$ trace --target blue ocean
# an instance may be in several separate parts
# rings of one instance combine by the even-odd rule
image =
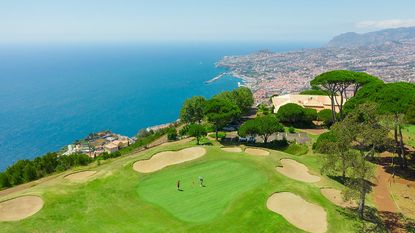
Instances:
[[[230,90],[237,87],[238,79],[228,76],[210,84],[204,82],[225,71],[214,67],[216,63],[222,56],[244,54],[263,49],[269,49],[273,51],[284,51],[317,46],[313,44],[199,44],[195,43],[155,44],[147,43],[145,44],[77,44],[0,45],[0,172],[19,159],[30,159],[50,151],[55,151],[92,132],[108,129],[116,133],[131,136],[135,135],[141,128],[173,121],[177,119],[179,109],[186,98],[196,95],[208,97],[225,90]]]

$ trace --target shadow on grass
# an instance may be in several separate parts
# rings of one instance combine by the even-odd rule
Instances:
[[[390,156],[388,157],[378,157],[372,161],[374,163],[383,167],[387,173],[391,174],[410,181],[415,181],[415,157],[413,156],[409,159],[407,160],[408,166],[409,167],[405,169],[401,169],[399,166],[400,161],[399,158]],[[395,164],[395,166],[392,165]]]
[[[365,206],[364,220],[359,219],[357,209],[338,209],[337,211],[344,217],[351,220],[356,222],[355,227],[358,232],[380,233],[385,232],[408,232],[415,233],[415,221],[407,218],[400,213],[395,213],[384,211],[378,211],[376,208]]]
[[[330,175],[328,175],[329,178],[343,185],[345,185],[349,184],[353,182],[353,179],[349,177],[347,177],[343,178],[342,176]],[[369,181],[366,181],[366,185],[369,187],[371,187],[375,186],[375,184]]]

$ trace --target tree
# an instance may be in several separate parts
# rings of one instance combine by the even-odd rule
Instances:
[[[405,121],[410,124],[415,124],[415,101],[413,104],[409,106],[407,111],[405,115]]]
[[[352,164],[353,156],[351,155],[350,146],[354,136],[353,132],[349,131],[346,125],[341,123],[337,123],[333,126],[332,131],[322,134],[318,139],[318,143],[316,147],[317,151],[326,155],[323,158],[323,165],[321,171],[328,174],[334,174],[340,170],[343,182],[347,181],[346,180],[346,173]]]
[[[334,122],[333,121],[332,114],[332,110],[328,109],[325,109],[318,112],[318,120],[322,121],[326,127],[330,127]]]
[[[246,87],[240,87],[231,91],[225,91],[218,94],[213,97],[214,98],[227,100],[237,105],[241,112],[241,113],[245,113],[250,109],[254,102],[253,94],[252,93],[250,89]]]
[[[261,116],[271,114],[272,112],[270,108],[269,108],[264,104],[259,104],[257,108],[258,109],[257,112],[257,116]]]
[[[177,131],[175,127],[170,127],[167,132],[167,137],[169,141],[172,141],[177,140],[177,135],[178,137]]]
[[[284,132],[284,127],[279,122],[277,118],[273,115],[265,115],[267,116],[258,117],[255,119],[258,123],[258,135],[260,135],[263,139],[266,144],[268,141],[269,136],[277,132]]]
[[[186,99],[180,111],[180,118],[182,122],[189,123],[200,123],[204,116],[203,108],[206,101],[204,97],[200,96],[195,96],[189,99]]]
[[[312,124],[312,121],[317,119],[317,111],[313,109],[307,109],[297,104],[291,103],[282,106],[278,109],[277,116],[281,122],[287,123],[291,125],[295,125],[295,124],[303,126],[304,125],[308,125]]]
[[[206,128],[199,124],[191,124],[190,126],[189,124],[188,132],[187,132],[189,136],[194,137],[195,137],[197,141],[197,145],[199,145],[200,140],[202,137],[207,135]]]
[[[218,140],[218,132],[221,127],[223,127],[230,122],[235,118],[239,117],[241,112],[237,105],[229,101],[229,100],[217,98],[212,98],[214,99],[209,100],[205,103],[204,112],[206,116],[208,121],[214,125],[215,129],[216,140]]]
[[[277,118],[273,115],[264,115],[266,116],[261,116],[251,120],[249,120],[243,124],[241,126],[238,132],[239,135],[242,136],[250,135],[253,136],[258,135],[262,137],[265,143],[269,142],[268,141],[269,136],[277,132],[284,132],[284,128],[279,122]]]
[[[22,173],[23,183],[25,183],[36,179],[37,177],[35,168],[31,162],[27,163],[23,169]]]
[[[394,129],[395,150],[400,160],[400,164],[401,168],[406,168],[407,164],[402,133],[402,127],[404,116],[415,102],[415,85],[410,83],[400,82],[395,83],[381,84],[371,84],[361,89],[356,96],[351,99],[348,107],[349,111],[351,110],[360,104],[370,102],[377,103],[379,107],[378,112],[385,115],[391,115],[390,119],[393,123]]]
[[[303,107],[297,104],[291,103],[281,106],[278,110],[277,115],[281,122],[283,122],[293,124],[298,122],[303,121],[305,115]]]
[[[6,173],[0,173],[0,188],[6,187],[10,187],[12,185],[9,182],[9,180]]]
[[[370,189],[369,180],[374,177],[374,166],[367,161],[370,158],[375,154],[375,148],[388,143],[387,139],[389,131],[388,128],[381,124],[381,120],[377,112],[378,110],[378,106],[374,104],[368,103],[360,105],[357,109],[347,116],[347,118],[342,122],[353,137],[350,145],[355,146],[358,151],[354,157],[352,165],[351,178],[346,185],[349,187],[348,192],[346,192],[346,197],[359,197],[359,216],[363,218],[365,203],[365,198]]]
[[[324,91],[328,93],[331,103],[332,116],[333,122],[337,122],[335,104],[339,106],[340,119],[343,119],[344,116],[343,109],[344,104],[349,97],[347,95],[347,91],[350,87],[354,87],[353,93],[356,94],[358,90],[363,86],[370,83],[375,82],[381,82],[378,78],[362,72],[356,72],[345,70],[336,70],[323,73],[314,78],[310,83],[311,85],[319,88]],[[339,96],[340,100],[337,100]]]
[[[334,143],[326,144],[327,151],[332,157],[327,165],[333,170],[342,171],[343,167],[339,169],[337,166],[333,166],[335,160],[341,161],[345,158],[348,163],[347,166],[349,180],[345,183],[348,188],[345,194],[345,199],[358,199],[359,203],[358,213],[361,218],[363,217],[366,195],[371,188],[368,181],[374,176],[374,167],[367,160],[374,156],[375,148],[387,143],[388,128],[381,124],[380,118],[377,112],[377,105],[368,103],[360,105],[341,122],[337,123],[331,128],[336,141]],[[347,174],[343,173],[344,177]],[[347,155],[347,157],[341,156]]]
[[[304,120],[303,118],[304,123],[310,124],[314,121],[318,119],[318,115],[317,110],[308,108],[304,108]]]
[[[238,88],[233,90],[232,93],[233,98],[240,109],[242,113],[244,113],[248,112],[251,107],[254,103],[254,100],[253,95],[250,89],[246,87],[240,87]]]
[[[249,120],[243,123],[240,127],[238,131],[238,135],[242,137],[250,136],[252,137],[256,137],[258,134],[258,125],[254,118],[253,120]]]

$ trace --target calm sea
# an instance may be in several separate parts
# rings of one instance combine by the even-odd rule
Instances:
[[[199,95],[209,97],[221,91],[236,88],[238,79],[231,77],[226,77],[211,84],[203,83],[224,71],[215,67],[214,63],[224,56],[243,54],[263,49],[269,49],[275,51],[283,51],[316,46],[312,44],[232,44],[137,44],[119,45],[115,44],[97,45],[90,44],[52,45],[24,45],[0,46],[0,171],[19,159],[29,159],[47,152],[57,150],[77,139],[85,137],[88,133],[108,129],[120,134],[134,136],[140,128],[173,121],[178,118],[178,112],[183,101],[190,96]]]

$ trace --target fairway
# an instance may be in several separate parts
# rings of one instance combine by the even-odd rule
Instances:
[[[266,183],[267,178],[265,174],[248,165],[233,161],[219,161],[207,162],[177,169],[172,169],[160,172],[149,176],[139,184],[137,191],[141,198],[164,209],[179,219],[190,222],[202,222],[211,220],[218,216],[225,209],[228,204],[242,193]],[[205,187],[200,187],[198,179],[199,175],[203,177],[205,181]],[[176,184],[179,179],[181,182],[181,191],[176,190]]]

